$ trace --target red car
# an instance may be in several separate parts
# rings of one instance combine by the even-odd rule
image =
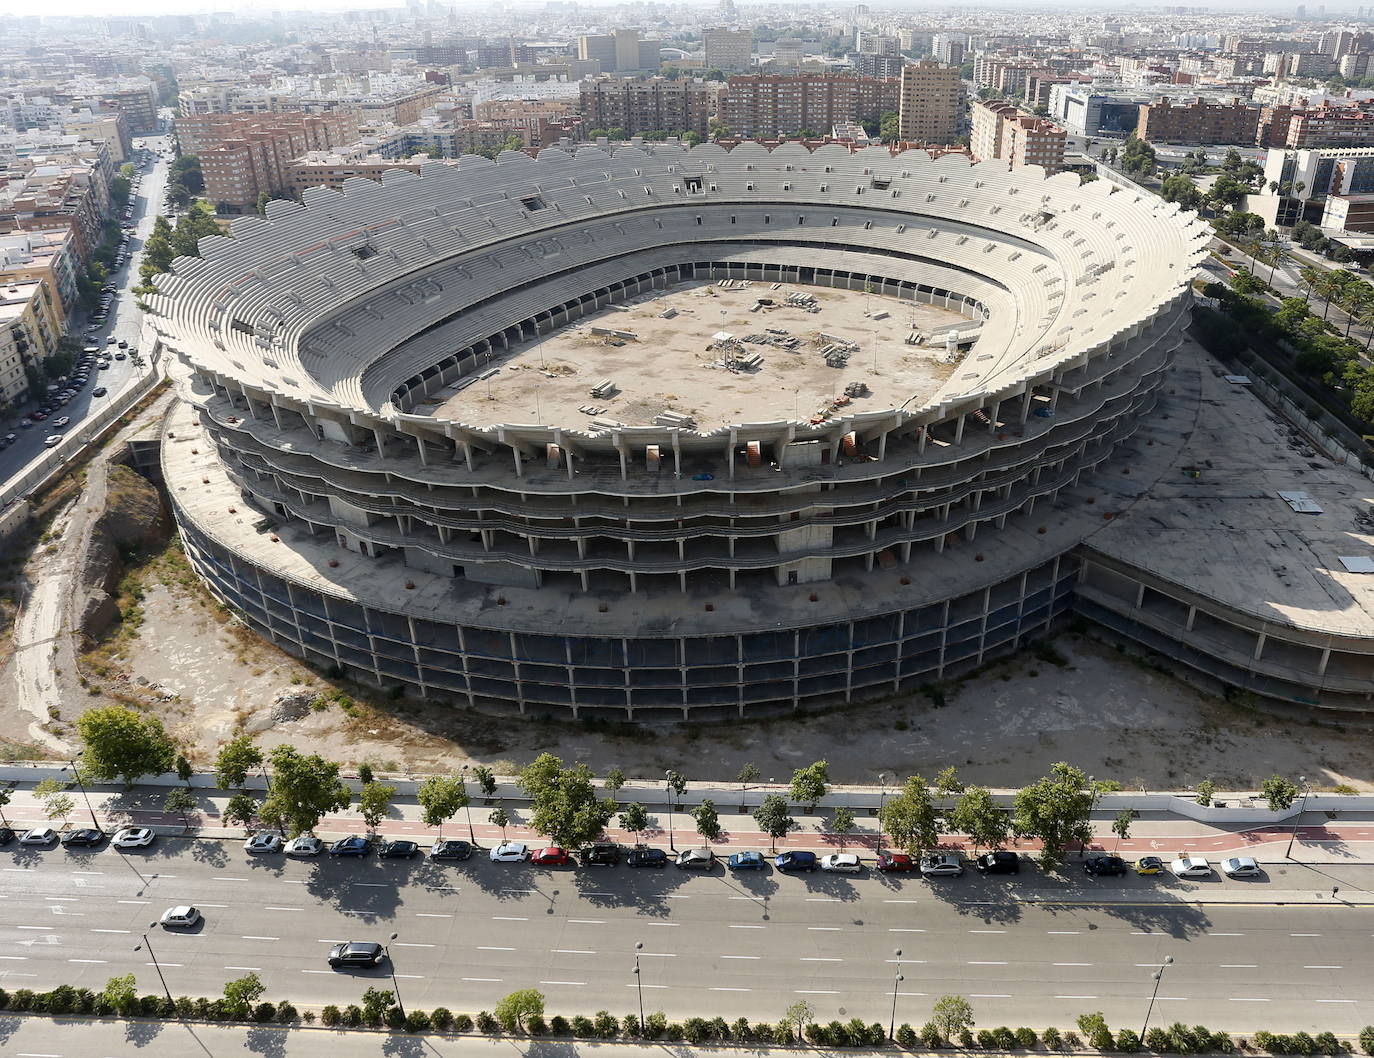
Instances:
[[[565,849],[558,847],[548,847],[539,850],[532,856],[530,862],[537,865],[564,866],[572,863],[571,857]]]
[[[878,870],[884,872],[910,872],[916,867],[913,858],[907,854],[891,852],[878,854],[876,866]]]

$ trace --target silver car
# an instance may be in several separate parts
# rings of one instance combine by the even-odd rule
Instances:
[[[1255,859],[1248,857],[1230,857],[1222,861],[1220,865],[1222,870],[1228,877],[1237,878],[1250,878],[1259,877],[1262,872]]]
[[[291,840],[285,847],[285,854],[293,856],[318,856],[325,850],[325,844],[321,839],[312,835],[302,835]]]
[[[167,909],[160,918],[161,925],[165,928],[192,928],[201,921],[201,914],[197,908],[187,905],[182,905]]]
[[[823,871],[839,873],[849,873],[854,874],[862,871],[862,863],[856,854],[845,852],[840,852],[827,855],[821,858],[820,864]]]
[[[949,853],[934,853],[921,858],[920,871],[923,876],[934,877],[961,876],[964,870],[962,861],[957,854]]]

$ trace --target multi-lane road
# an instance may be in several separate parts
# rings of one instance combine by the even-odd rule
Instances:
[[[981,1025],[1070,1026],[1078,1013],[1102,1009],[1113,1022],[1132,1026],[1143,1017],[1155,969],[1170,955],[1156,1017],[1242,1032],[1264,1027],[1349,1032],[1374,1019],[1374,907],[1331,897],[1326,869],[1272,865],[1267,882],[1185,883],[1169,877],[1091,880],[1071,868],[1050,878],[1028,867],[1017,877],[926,880],[916,877],[712,873],[598,868],[553,869],[489,862],[481,851],[465,863],[253,857],[238,842],[164,839],[138,852],[8,849],[0,853],[3,987],[48,987],[65,982],[99,989],[110,975],[135,971],[142,992],[160,989],[143,934],[147,933],[173,994],[219,994],[225,981],[253,970],[267,983],[270,996],[307,1004],[355,1002],[368,985],[390,986],[392,968],[406,1003],[476,1012],[519,986],[540,988],[554,1012],[637,1009],[634,954],[638,942],[645,1007],[680,1017],[701,1014],[775,1019],[797,998],[812,1001],[820,1017],[887,1019],[899,970],[898,1020],[923,1022],[936,996],[952,991],[970,997]],[[328,945],[341,940],[389,940],[393,965],[362,972],[334,972],[324,962]],[[205,923],[187,934],[147,928],[167,908],[184,902],[203,909]],[[1369,868],[1343,868],[1346,894],[1364,894],[1358,873]]]

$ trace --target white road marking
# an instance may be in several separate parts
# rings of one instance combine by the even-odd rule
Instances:
[[[808,994],[831,995],[841,994],[837,991],[823,990],[794,990],[794,994]]]
[[[1076,962],[1057,962],[1052,964],[1053,966],[1068,967],[1087,967],[1093,965],[1092,963]]]
[[[212,876],[212,880],[232,882],[245,882],[249,880],[247,878],[226,876],[225,876]]]
[[[392,942],[392,946],[403,947],[422,947],[431,948],[436,946],[435,944],[418,942]]]
[[[224,909],[229,907],[229,905],[214,903],[202,903],[198,902],[197,906],[203,908],[209,908]]]
[[[534,893],[538,890],[530,889],[511,889],[503,888],[500,892],[507,893],[530,894]]]
[[[444,913],[416,913],[416,917],[441,918],[449,918],[454,917],[450,914]]]
[[[20,925],[15,928],[22,930],[45,931],[49,930],[51,927],[41,926]]]
[[[811,931],[843,931],[843,927],[833,927],[811,926],[806,928]]]
[[[721,959],[742,960],[759,960],[762,956],[752,955],[721,955]]]
[[[645,926],[668,927],[677,927],[681,925],[681,923],[671,922],[648,922],[640,924]]]
[[[0,955],[0,960],[22,961],[26,961],[28,957],[11,955]]]
[[[1228,1001],[1239,1002],[1268,1002],[1269,1000],[1265,998],[1239,997],[1228,997]]]
[[[996,929],[992,929],[988,930],[969,930],[968,932],[972,934],[1003,934],[1007,932],[1006,930]]]
[[[125,934],[131,933],[131,931],[126,929],[100,928],[93,928],[89,931],[100,933]]]
[[[334,974],[334,971],[330,970],[305,969],[301,972],[313,974]]]
[[[92,959],[68,959],[67,961],[71,963],[103,964],[107,962],[106,960]]]
[[[801,957],[799,961],[818,962],[840,962],[844,959],[836,957]]]
[[[353,886],[364,887],[372,887],[387,888],[391,887],[389,883],[352,882]]]
[[[227,965],[222,968],[229,970],[244,971],[253,972],[261,972],[261,968],[248,966]]]
[[[265,910],[292,912],[301,912],[305,909],[301,908],[280,906],[265,906]]]
[[[460,979],[465,982],[488,983],[501,983],[503,979],[484,978],[464,977]]]
[[[1081,1000],[1094,1000],[1098,998],[1096,995],[1055,995],[1054,998],[1058,999]]]
[[[969,961],[967,965],[1008,965],[1007,961]]]
[[[806,897],[807,902],[841,902],[840,898],[828,897]]]
[[[241,939],[268,941],[279,941],[280,937],[252,935],[242,935]]]
[[[543,985],[566,986],[585,986],[585,982],[560,981],[552,980],[542,980],[538,983]]]
[[[572,919],[567,920],[569,924],[604,924],[606,920],[594,920]]]
[[[739,901],[759,901],[760,897],[748,896],[731,896],[727,899]]]
[[[395,974],[395,977],[399,978],[416,979],[424,979],[423,975]]]
[[[887,931],[894,932],[925,933],[926,929],[892,927]]]
[[[739,929],[763,929],[767,927],[762,925],[748,924],[729,924],[728,928]]]
[[[476,950],[514,951],[517,950],[513,947],[487,946],[476,946]]]
[[[145,905],[151,902],[147,900],[127,899],[121,899],[116,902],[120,904]]]
[[[497,916],[492,916],[492,920],[499,921],[528,921],[528,917]]]
[[[1319,937],[1323,934],[1317,933],[1290,933],[1290,937]]]
[[[18,1052],[17,1058],[63,1058],[58,1054],[51,1054],[39,1052]]]
[[[1010,998],[1010,994],[983,994],[971,993],[969,998]]]
[[[106,872],[100,871],[72,871],[72,875],[102,875]]]
[[[677,957],[676,953],[640,952],[641,957]]]
[[[1079,935],[1080,931],[1048,931],[1046,935]]]
[[[1350,999],[1316,999],[1315,1002],[1322,1003],[1343,1003],[1352,1004],[1356,1002],[1356,1000]]]
[[[1258,968],[1258,964],[1219,964],[1219,968]]]
[[[1208,934],[1209,936],[1228,937],[1244,936],[1244,933],[1234,932],[1213,932]]]
[[[160,962],[156,964],[152,962],[147,962],[145,966],[152,966],[173,967],[180,968],[184,966],[184,964],[165,962]],[[322,971],[325,972],[333,972],[331,971]]]
[[[553,949],[551,953],[559,954],[597,955],[597,952],[589,950],[559,949]]]
[[[733,992],[749,992],[753,990],[748,988],[732,987],[712,987],[708,989],[712,991]]]
[[[1315,969],[1338,970],[1343,969],[1343,966],[1333,965],[1306,965],[1302,968],[1309,969]]]
[[[917,904],[919,901],[912,899],[884,899],[883,903],[900,904]]]

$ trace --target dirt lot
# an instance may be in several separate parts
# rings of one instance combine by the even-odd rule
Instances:
[[[630,776],[660,775],[669,766],[700,778],[732,778],[744,762],[754,762],[766,778],[784,778],[797,765],[825,756],[837,781],[873,781],[878,774],[931,774],[952,763],[966,780],[1010,786],[1035,778],[1054,760],[1069,759],[1097,776],[1155,789],[1190,786],[1209,776],[1220,786],[1252,787],[1273,772],[1308,775],[1321,785],[1374,789],[1374,751],[1366,731],[1347,732],[1274,717],[1204,697],[1157,670],[1072,632],[1059,637],[1055,651],[1026,652],[949,691],[943,707],[924,696],[815,716],[684,729],[647,729],[495,719],[444,705],[389,701],[354,688],[339,688],[239,627],[203,592],[175,544],[143,569],[137,628],[118,633],[87,659],[88,675],[102,698],[144,702],[205,761],[241,725],[260,732],[264,745],[287,742],[351,764],[366,761],[389,770],[422,773],[473,761],[509,768],[547,750],[590,763],[599,772],[618,765]],[[300,720],[274,722],[272,702],[281,693],[316,699]]]

